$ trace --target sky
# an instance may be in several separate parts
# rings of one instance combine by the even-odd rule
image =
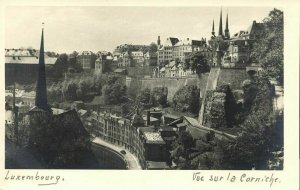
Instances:
[[[137,44],[146,45],[157,41],[157,36],[160,36],[162,43],[169,37],[176,37],[180,39],[188,38],[197,40],[203,37],[209,39],[211,35],[212,21],[215,20],[215,31],[218,32],[221,7],[116,7],[100,6],[96,7],[86,6],[79,7],[61,6],[38,7],[38,6],[13,6],[5,8],[5,48],[13,48],[28,47],[39,49],[42,24],[44,22],[45,51],[54,51],[58,53],[70,53],[74,51],[80,51],[89,50],[95,52],[104,50],[111,51],[117,46],[121,44]],[[227,11],[229,16],[229,29],[231,36],[241,30],[246,30],[253,20],[260,22],[264,19],[273,8],[271,7],[222,7],[223,13],[223,29],[224,31]]]

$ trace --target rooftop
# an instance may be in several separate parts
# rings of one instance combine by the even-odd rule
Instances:
[[[61,114],[67,111],[62,109],[56,108],[51,108],[52,112],[54,115]]]
[[[165,143],[159,132],[144,132],[145,140],[146,138],[146,143],[157,144],[165,144]]]
[[[15,56],[11,57],[7,57],[6,55],[5,59],[5,63],[8,64],[36,64],[36,66],[39,62],[39,61],[38,57],[30,56],[32,57],[20,57],[22,56],[18,57],[19,56],[13,57]],[[58,58],[52,57],[50,57],[46,58],[45,56],[45,64],[48,65],[54,65],[57,59]]]
[[[158,119],[153,117],[150,117],[150,122],[154,122],[159,120]],[[146,121],[147,120],[147,116],[143,116],[143,120]]]
[[[81,116],[85,115],[87,112],[87,110],[81,109],[77,111],[80,115]]]
[[[201,127],[200,123],[195,119],[187,116],[184,116],[185,119],[193,126],[197,127]]]

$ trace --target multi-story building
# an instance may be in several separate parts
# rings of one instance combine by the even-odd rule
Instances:
[[[36,80],[38,71],[39,55],[39,50],[31,49],[23,49],[19,48],[21,49],[5,49],[5,82],[6,84],[10,84],[13,82],[19,82],[17,81],[24,82],[33,82]],[[44,55],[45,63],[46,67],[52,67],[55,63],[57,59],[57,57],[51,57],[44,53]]]
[[[136,118],[127,119],[107,112],[97,112],[93,111],[90,116],[88,121],[85,125],[88,129],[90,131],[104,140],[117,145],[122,146],[137,156],[142,166],[145,167],[144,148],[142,140],[139,137],[138,131],[138,127],[144,127],[142,126],[136,126]]]
[[[170,37],[168,38],[167,38],[164,44],[160,46],[157,52],[158,52],[157,58],[158,58],[157,64],[158,63],[160,65],[164,65],[162,64],[172,61],[170,60],[174,60],[173,55],[173,49],[175,45],[175,44],[179,42],[179,40],[178,38]]]
[[[206,39],[202,38],[201,40],[193,40],[189,38],[183,39],[185,40],[180,40],[176,38],[169,37],[164,44],[159,46],[159,48],[157,52],[157,57],[158,63],[161,67],[168,63],[175,60],[175,61],[184,63],[188,54],[197,51],[204,51],[205,49],[205,56],[210,60],[209,56],[211,56],[211,49],[207,48]]]
[[[202,40],[192,40],[189,38],[188,38],[184,40],[181,40],[174,45],[173,54],[173,59],[182,62],[186,61],[185,60],[186,54],[189,53],[196,51],[206,43],[205,39],[202,38]]]
[[[160,132],[151,127],[142,127],[144,128],[139,128],[139,134],[140,138],[142,141],[144,149],[144,158],[145,156],[146,169],[169,169],[168,163],[169,157],[166,143],[162,137]]]
[[[139,66],[143,66],[143,64],[145,60],[144,53],[141,51],[132,51],[131,54],[132,60]]]
[[[121,54],[118,58],[118,67],[127,67],[131,66],[132,62],[132,58],[131,54],[127,51],[123,53],[121,53]]]
[[[250,47],[246,40],[245,39],[241,39],[237,38],[235,39],[231,39],[229,43],[229,46],[226,52],[225,52],[222,64],[223,67],[231,67],[242,66],[246,66],[246,63],[248,63],[250,58]]]
[[[100,73],[107,72],[111,71],[115,69],[113,63],[113,59],[112,55],[108,53],[109,54],[102,54],[98,52],[98,53],[96,54],[100,56],[96,59],[95,64],[95,72]]]
[[[80,52],[77,56],[77,62],[81,65],[84,70],[94,69],[94,64],[92,58],[92,54],[94,54],[90,51],[84,51]]]

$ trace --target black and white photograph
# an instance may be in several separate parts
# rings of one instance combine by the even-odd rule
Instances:
[[[285,12],[282,7],[237,7],[220,5],[208,7],[182,7],[86,6],[13,6],[5,8],[5,44],[5,169],[75,169],[118,170],[283,170],[285,165],[284,152],[284,19]]]

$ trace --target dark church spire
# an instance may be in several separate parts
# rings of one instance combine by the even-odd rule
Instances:
[[[45,69],[44,50],[44,28],[42,28],[42,32],[40,48],[39,62],[38,77],[36,91],[35,106],[46,111],[48,111],[50,108],[47,101],[47,96],[46,77]]]
[[[215,36],[214,21],[214,19],[213,19],[212,32],[212,36]]]
[[[226,21],[225,32],[225,36],[226,38],[230,38],[230,35],[228,25],[228,10],[227,13]]]
[[[221,36],[223,35],[222,22],[222,7],[221,9],[220,18],[219,27],[219,31],[218,35]]]

